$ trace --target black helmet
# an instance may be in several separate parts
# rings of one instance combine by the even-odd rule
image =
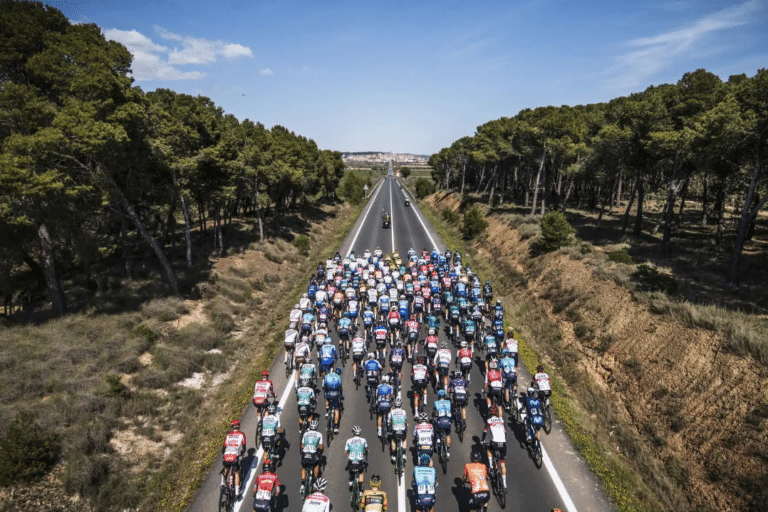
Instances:
[[[481,457],[481,453],[475,450],[472,450],[470,457],[472,462],[479,462]]]

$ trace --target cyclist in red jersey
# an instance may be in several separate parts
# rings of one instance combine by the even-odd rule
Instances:
[[[269,380],[269,372],[264,369],[261,380],[257,381],[254,388],[254,395],[253,400],[254,406],[259,410],[260,419],[263,418],[266,407],[268,405],[270,397],[277,398],[274,390],[274,386],[271,380]]]
[[[254,499],[254,503],[253,507],[255,512],[272,512],[272,499],[280,495],[280,483],[278,477],[274,472],[275,462],[269,459],[263,464],[263,473],[256,478],[253,489]]]
[[[228,472],[234,471],[236,489],[240,490],[240,471],[241,473],[240,461],[246,450],[246,436],[240,429],[240,421],[236,419],[231,422],[231,431],[227,433],[221,449],[223,457],[223,468],[221,472],[221,487],[225,488],[225,477]],[[238,492],[238,500],[242,499],[242,494]]]

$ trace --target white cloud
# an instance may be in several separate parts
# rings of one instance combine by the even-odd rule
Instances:
[[[273,71],[269,68],[265,68],[260,70],[260,75],[263,76],[269,76],[273,75]]]
[[[105,38],[122,43],[134,56],[132,67],[133,78],[139,81],[145,81],[158,79],[169,80],[196,80],[207,75],[201,71],[183,71],[175,66],[206,65],[214,63],[222,56],[228,59],[254,56],[250,48],[237,44],[179,35],[155,25],[155,31],[161,39],[180,42],[180,48],[176,47],[172,49],[154,42],[146,36],[135,30],[127,31],[112,29],[104,30]]]
[[[757,0],[751,0],[738,6],[722,10],[701,19],[689,26],[654,36],[639,38],[631,41],[626,45],[635,49],[617,58],[617,65],[612,69],[612,74],[619,74],[610,81],[612,86],[622,89],[634,88],[644,83],[649,78],[666,69],[680,58],[698,51],[698,45],[714,32],[745,25],[755,20],[754,15],[761,5]]]

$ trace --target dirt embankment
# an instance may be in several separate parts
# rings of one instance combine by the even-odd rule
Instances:
[[[768,416],[768,369],[752,357],[735,355],[723,350],[724,338],[719,332],[687,327],[683,320],[653,313],[647,305],[637,300],[631,287],[595,275],[605,275],[607,270],[589,259],[561,252],[532,256],[530,245],[536,237],[523,240],[506,218],[488,215],[489,226],[483,240],[476,243],[476,249],[490,254],[493,262],[525,275],[512,292],[523,300],[537,301],[559,328],[558,340],[536,340],[530,326],[521,325],[535,346],[551,364],[554,373],[564,375],[578,400],[584,396],[573,386],[595,386],[612,404],[580,403],[592,416],[590,428],[599,429],[610,447],[637,471],[649,490],[668,510],[764,510],[768,502],[768,437],[765,424]],[[428,199],[437,212],[447,208],[459,211],[459,195],[440,193]],[[666,474],[644,474],[651,466]],[[611,418],[595,418],[608,409],[612,411]],[[602,266],[619,265],[603,257]],[[600,247],[587,247],[585,251],[601,252]]]

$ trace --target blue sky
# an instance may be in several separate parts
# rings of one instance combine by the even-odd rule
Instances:
[[[98,1],[48,0],[48,4],[60,9],[72,22],[97,23],[108,38],[124,43],[134,55],[133,71],[136,84],[146,91],[162,88],[209,97],[226,112],[271,126],[278,124],[315,140],[320,148],[347,151],[374,150],[432,154],[464,135],[472,135],[479,124],[537,106],[596,103],[643,90],[650,85],[677,82],[685,72],[704,68],[726,79],[733,74],[754,75],[759,68],[768,66],[768,0],[727,1],[711,0],[592,1],[572,2],[547,0],[450,2],[424,1],[347,2],[299,1],[102,0]]]

